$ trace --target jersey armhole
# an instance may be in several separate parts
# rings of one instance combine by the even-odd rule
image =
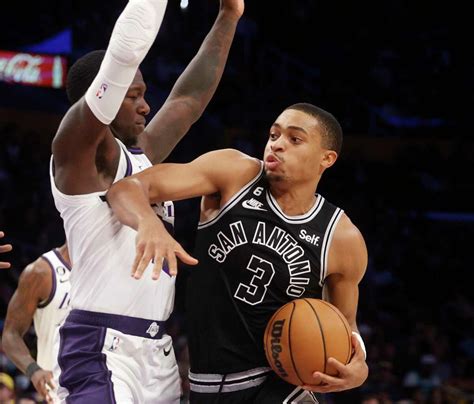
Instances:
[[[334,233],[338,223],[344,212],[341,208],[337,208],[333,214],[326,229],[323,239],[321,250],[321,254],[320,269],[321,267],[319,284],[321,287],[324,285],[327,274],[327,264],[330,247]]]
[[[42,301],[37,304],[37,308],[41,309],[46,307],[53,299],[56,291],[57,283],[55,271],[53,266],[49,259],[43,255],[43,256],[40,257],[43,258],[47,263],[51,273],[52,279],[52,285],[49,297]]]

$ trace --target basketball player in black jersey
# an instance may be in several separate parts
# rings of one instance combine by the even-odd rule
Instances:
[[[191,403],[315,403],[322,398],[313,394],[341,391],[360,386],[368,376],[364,347],[356,326],[359,286],[367,265],[367,251],[363,236],[343,211],[315,192],[324,171],[335,163],[342,145],[342,129],[332,114],[310,104],[296,104],[287,108],[271,126],[263,162],[231,149],[210,152],[185,165],[160,164],[112,185],[107,198],[120,221],[138,230],[136,263],[133,269],[140,277],[149,260],[176,259],[162,254],[156,245],[164,228],[154,215],[149,203],[165,200],[175,200],[203,196],[195,252],[200,262],[189,279],[187,305],[190,362]],[[296,387],[285,382],[269,370],[263,347],[263,333],[268,320],[277,309],[287,302],[300,297],[323,298],[337,306],[346,317],[353,330],[353,356],[346,366],[334,359],[328,359],[338,370],[338,377],[315,372],[312,386]]]

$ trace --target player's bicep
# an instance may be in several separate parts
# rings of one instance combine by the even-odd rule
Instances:
[[[328,274],[340,274],[346,279],[350,279],[358,284],[361,280],[365,273],[368,261],[368,257],[367,248],[363,237],[360,231],[351,221],[346,214],[343,214],[336,227],[330,247],[328,258]]]
[[[7,311],[5,329],[14,330],[23,335],[29,328],[32,322],[33,317],[39,303],[46,298],[48,283],[44,273],[38,273],[30,268],[27,268],[20,278],[17,289],[10,300]]]
[[[241,160],[242,153],[235,150],[220,150],[204,154],[188,164],[159,164],[141,173],[137,174],[137,177],[147,189],[150,201],[155,202],[170,200],[180,200],[222,192],[233,180],[238,173],[240,167],[243,160]]]
[[[355,327],[357,309],[359,294],[359,284],[365,274],[368,258],[366,245],[362,235],[355,225],[351,222],[349,218],[344,214],[337,226],[334,235],[329,252],[328,265],[328,275],[325,281],[324,290],[324,295],[327,300],[337,306],[346,317],[353,328]]]
[[[323,291],[324,299],[336,306],[344,315],[353,329],[356,329],[356,317],[358,304],[359,292],[358,282],[353,279],[345,279],[340,275],[330,275],[326,280]]]
[[[52,143],[52,149],[56,165],[61,166],[73,163],[77,165],[77,161],[86,160],[94,161],[98,144],[102,142],[107,130],[107,126],[100,122],[94,115],[85,101],[81,99],[69,109],[62,120]]]

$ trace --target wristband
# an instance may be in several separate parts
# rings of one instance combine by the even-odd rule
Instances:
[[[367,359],[367,353],[365,345],[363,340],[360,334],[356,332],[352,331],[352,333],[357,339],[358,340],[361,347],[364,353],[365,359]]]
[[[31,378],[35,372],[43,369],[36,363],[38,362],[32,362],[32,363],[28,365],[26,369],[25,374],[30,380]]]
[[[140,64],[155,40],[163,19],[167,4],[167,0],[135,0],[129,2],[117,20],[110,39],[108,47],[98,73],[86,92],[85,97],[86,102],[97,119],[106,125],[110,124],[115,118],[118,112]]]

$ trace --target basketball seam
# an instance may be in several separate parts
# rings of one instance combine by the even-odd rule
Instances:
[[[310,307],[313,312],[314,313],[320,328],[322,340],[324,355],[324,369],[323,373],[327,373],[326,372],[327,352],[326,347],[324,332],[321,322],[317,313],[313,306],[310,303],[307,299],[303,299]]]
[[[341,316],[342,314],[335,310],[334,309],[329,303],[321,299],[322,304],[323,303],[333,311],[336,313],[343,323],[348,337],[348,341],[350,348],[348,351],[348,355],[346,359],[345,364],[347,364],[349,362],[352,351],[351,332],[348,331],[346,325],[347,319],[344,318],[346,317],[341,318]]]
[[[293,307],[290,315],[288,329],[288,339],[289,351],[291,360],[293,367],[293,369],[296,375],[302,384],[304,384],[304,383],[298,372],[293,356],[292,350],[291,339],[291,325],[293,314],[295,310],[295,306],[296,306],[295,302],[292,302]]]

